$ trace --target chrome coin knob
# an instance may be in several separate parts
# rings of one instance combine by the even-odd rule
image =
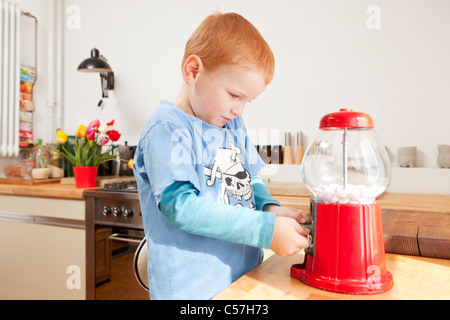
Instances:
[[[133,214],[133,213],[132,209],[125,209],[124,212],[124,216],[127,217],[132,216]]]
[[[122,209],[119,207],[114,207],[113,211],[113,215],[116,216],[118,216],[122,214]]]
[[[108,215],[112,213],[110,212],[112,212],[110,207],[104,206],[103,211],[103,215],[107,216]]]

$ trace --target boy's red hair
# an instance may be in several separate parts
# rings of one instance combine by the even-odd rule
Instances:
[[[188,57],[192,55],[196,55],[201,59],[205,69],[212,70],[224,64],[237,64],[251,69],[255,68],[260,71],[264,72],[265,76],[266,84],[270,83],[273,77],[275,63],[273,54],[269,46],[255,27],[248,21],[240,15],[235,13],[231,13],[221,14],[219,13],[208,16],[195,31],[186,44],[185,53],[183,60],[183,65]]]

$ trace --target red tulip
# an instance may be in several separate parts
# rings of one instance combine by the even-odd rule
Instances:
[[[112,131],[107,132],[107,134],[111,140],[111,141],[115,141],[114,142],[119,140],[121,136],[121,135],[118,131],[114,130],[110,130]]]
[[[89,124],[89,127],[96,131],[100,125],[100,121],[97,119],[93,121]]]
[[[101,139],[100,137],[100,144],[103,146],[105,146],[109,141],[110,140],[109,137],[105,136],[104,135]]]
[[[93,129],[92,131],[90,131],[88,135],[88,139],[92,141],[95,140],[96,133]]]

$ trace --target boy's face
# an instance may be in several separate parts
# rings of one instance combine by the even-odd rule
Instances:
[[[195,116],[207,123],[221,128],[227,123],[237,117],[242,115],[246,103],[254,99],[263,92],[266,87],[264,73],[256,70],[250,70],[237,65],[223,65],[212,71],[208,71],[200,67],[195,83],[190,87],[190,104]]]

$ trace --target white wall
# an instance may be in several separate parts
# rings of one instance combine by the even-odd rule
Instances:
[[[66,0],[66,6],[75,4],[81,8],[81,22],[80,29],[66,30],[65,65],[65,101],[64,116],[65,130],[73,131],[78,124],[87,122],[99,116],[102,121],[116,120],[116,128],[125,134],[121,142],[127,141],[131,144],[137,144],[140,133],[147,119],[162,99],[172,99],[177,95],[181,82],[179,71],[185,43],[195,27],[210,11],[209,0],[195,1],[95,0]],[[97,106],[101,93],[99,75],[80,73],[76,71],[82,60],[88,58],[94,46],[107,58],[115,73],[116,87],[113,97],[107,100],[105,106],[101,111]]]
[[[248,105],[244,115],[248,128],[254,130],[256,143],[283,143],[284,132],[303,131],[309,142],[315,136],[321,116],[345,106],[369,113],[374,118],[376,130],[394,157],[392,165],[397,166],[395,155],[398,147],[417,145],[419,151],[418,166],[437,167],[437,144],[450,144],[450,98],[448,94],[450,87],[450,6],[449,0],[342,0],[338,1],[330,0],[154,0],[65,0],[65,6],[76,5],[81,9],[80,29],[65,30],[65,81],[63,125],[65,131],[73,132],[79,123],[86,123],[98,116],[103,122],[115,118],[116,125],[130,144],[136,144],[145,121],[158,104],[160,99],[174,99],[181,83],[180,64],[187,39],[204,17],[217,9],[223,12],[233,11],[242,14],[258,28],[274,51],[277,63],[274,81],[257,100]],[[116,90],[102,110],[96,107],[101,95],[99,75],[76,72],[79,62],[88,57],[92,47],[97,47],[113,67],[116,78]],[[369,30],[366,23],[370,16],[366,10],[372,4],[380,7],[381,30]],[[271,133],[280,138],[272,140]]]

